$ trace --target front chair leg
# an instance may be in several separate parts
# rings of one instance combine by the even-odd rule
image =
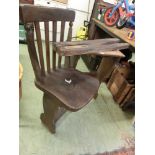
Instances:
[[[41,120],[50,131],[50,132],[55,133],[56,131],[55,132],[56,128],[56,121],[63,115],[66,110],[64,108],[60,107],[60,101],[53,96],[49,95],[44,93],[43,99],[43,103],[44,113],[41,114],[40,117]]]

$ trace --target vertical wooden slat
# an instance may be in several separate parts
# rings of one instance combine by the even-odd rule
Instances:
[[[25,25],[25,29],[27,33],[26,34],[27,42],[28,46],[28,50],[30,57],[32,65],[35,75],[36,79],[40,80],[39,79],[40,75],[41,72],[39,63],[37,54],[34,42],[34,27],[32,23],[29,23]]]
[[[42,43],[41,38],[40,27],[39,22],[35,22],[34,24],[35,24],[36,35],[37,39],[37,43],[38,47],[39,57],[41,68],[41,74],[44,75],[45,75],[45,70],[44,63],[43,54]]]
[[[66,56],[65,59],[65,67],[71,67],[74,65],[72,64],[70,63],[74,61],[70,60],[75,58],[73,57],[72,57]],[[69,22],[69,27],[68,34],[67,41],[71,41],[72,37],[72,30],[73,22]]]
[[[99,66],[97,70],[97,77],[101,84],[102,81],[106,82],[106,81],[110,76],[114,68],[116,63],[120,61],[120,57],[103,57]]]
[[[47,72],[50,73],[50,53],[49,40],[49,22],[44,22],[45,32],[45,36],[46,50],[46,56],[47,68]]]
[[[64,35],[65,25],[65,21],[61,21],[61,31],[60,40],[61,42],[64,41]]]
[[[59,56],[58,59],[58,67],[61,68],[61,64],[62,56]]]
[[[61,27],[60,40],[62,43],[64,41],[64,37],[65,25],[65,21],[61,21]],[[61,64],[62,56],[59,56],[58,59],[58,67],[61,68]]]
[[[73,22],[69,22],[69,29],[68,34],[67,41],[71,41],[72,37],[72,30]]]
[[[57,22],[55,21],[53,21],[53,42],[56,42],[57,34]],[[55,70],[56,66],[56,52],[57,51],[53,50],[53,70]]]

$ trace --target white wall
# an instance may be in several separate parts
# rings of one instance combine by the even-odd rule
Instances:
[[[76,13],[75,20],[73,27],[73,37],[76,36],[76,31],[80,28],[78,27],[83,26],[83,23],[85,19],[86,21],[88,17],[89,20],[91,14],[94,3],[95,0],[90,0],[89,13],[88,12],[88,8],[89,0],[68,0],[68,4],[65,4],[57,2],[50,0],[34,0],[34,4],[37,5],[49,6],[52,7],[64,8],[68,9],[67,8],[75,10]],[[44,28],[43,24],[41,24],[42,38],[44,41]],[[57,29],[59,30],[57,36],[58,34],[58,39],[60,35],[60,26],[59,24]],[[52,35],[52,26],[49,27],[51,27],[50,32],[50,36],[53,36]],[[65,40],[67,37],[67,32],[65,32]],[[67,29],[68,26],[69,25],[65,25]],[[47,4],[47,2],[50,2],[50,4]],[[51,38],[53,37],[51,37],[49,37]]]

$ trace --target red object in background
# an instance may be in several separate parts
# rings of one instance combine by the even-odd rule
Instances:
[[[34,0],[19,0],[19,3],[24,4],[34,4]]]
[[[106,25],[110,26],[114,26],[117,22],[119,19],[120,15],[118,10],[116,10],[112,16],[113,17],[109,17],[109,16],[113,9],[113,7],[109,8],[105,11],[104,18]]]

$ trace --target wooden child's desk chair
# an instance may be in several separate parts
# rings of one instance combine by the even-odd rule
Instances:
[[[128,44],[124,43],[119,43],[119,39],[108,39],[85,41],[79,41],[71,42],[72,34],[72,28],[73,22],[75,18],[75,12],[71,10],[30,5],[20,5],[21,19],[25,26],[28,48],[29,53],[35,76],[35,83],[36,87],[43,91],[43,104],[44,112],[40,116],[41,120],[52,133],[55,133],[55,125],[57,120],[63,115],[66,110],[73,111],[77,111],[84,107],[96,94],[98,90],[100,83],[101,76],[98,72],[97,77],[91,76],[91,73],[83,73],[75,69],[75,66],[72,60],[75,55],[90,54],[97,54],[101,55],[106,56],[105,62],[108,60],[111,64],[110,68],[105,67],[106,70],[111,70],[112,66],[124,55],[118,51],[113,51],[121,49],[128,48]],[[40,28],[39,23],[44,21],[46,51],[45,58],[44,60],[42,44]],[[53,46],[54,44],[52,55],[53,62],[51,68],[50,56],[51,58],[49,39],[49,22],[52,22],[53,36]],[[60,42],[56,44],[57,32],[57,22],[61,20],[61,27]],[[64,40],[64,35],[65,25],[68,21],[69,27],[67,42],[63,42]],[[34,27],[36,33],[38,52],[35,46],[34,35]],[[61,65],[62,56],[65,56],[65,66]],[[58,65],[56,65],[56,57],[58,53]],[[106,71],[103,69],[102,74]],[[46,61],[46,63],[43,62]]]

